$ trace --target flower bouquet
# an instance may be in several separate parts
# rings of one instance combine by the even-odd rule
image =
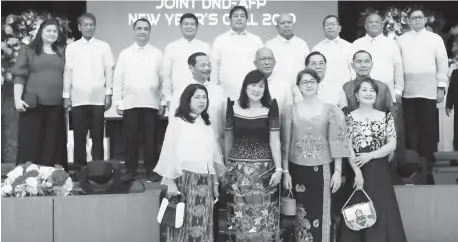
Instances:
[[[72,180],[65,170],[61,166],[57,165],[55,167],[41,166],[34,164],[31,162],[27,162],[26,164],[18,166],[7,174],[7,177],[1,186],[1,197],[22,197],[45,196],[65,196],[74,194],[76,190]]]

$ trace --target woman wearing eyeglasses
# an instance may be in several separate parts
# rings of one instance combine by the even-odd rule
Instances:
[[[298,73],[296,84],[302,94],[303,100],[287,107],[283,113],[281,125],[282,141],[282,157],[284,170],[283,183],[285,189],[292,189],[296,201],[297,211],[295,227],[295,241],[333,241],[332,231],[333,223],[331,205],[331,196],[340,188],[341,180],[342,157],[349,157],[349,152],[344,115],[338,107],[319,100],[317,96],[318,86],[320,79],[317,73],[311,69],[306,69]]]

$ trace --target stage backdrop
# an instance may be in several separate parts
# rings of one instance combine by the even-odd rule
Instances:
[[[228,20],[229,10],[236,5],[246,6],[249,13],[247,30],[261,37],[264,42],[276,36],[275,19],[280,13],[290,13],[296,17],[296,26],[295,31],[297,36],[305,39],[310,49],[324,38],[322,27],[323,18],[328,15],[338,13],[337,1],[283,1],[261,0],[163,0],[159,1],[132,1],[127,2],[105,1],[87,1],[87,11],[93,13],[97,18],[97,24],[96,37],[109,43],[111,47],[116,61],[121,50],[127,47],[133,43],[132,23],[139,18],[146,18],[153,24],[150,43],[163,51],[168,43],[182,37],[178,26],[181,15],[188,12],[198,15],[200,27],[196,37],[211,44],[216,36],[230,29]],[[106,117],[118,117],[114,107],[106,113]]]

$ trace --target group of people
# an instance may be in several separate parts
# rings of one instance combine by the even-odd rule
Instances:
[[[167,186],[169,195],[180,193],[185,196],[186,208],[184,225],[178,229],[170,229],[168,236],[169,241],[214,241],[213,220],[213,207],[216,199],[224,199],[227,205],[227,235],[229,241],[279,241],[283,235],[280,231],[280,190],[291,190],[298,205],[293,236],[296,241],[333,241],[333,195],[342,187],[342,170],[347,163],[354,173],[345,184],[356,189],[364,189],[373,201],[378,219],[374,226],[360,231],[352,231],[341,222],[337,238],[340,242],[370,241],[397,242],[407,241],[390,176],[389,163],[398,143],[400,121],[394,103],[403,103],[408,148],[431,160],[437,148],[437,136],[431,127],[437,126],[436,103],[444,99],[446,86],[450,76],[457,77],[454,67],[449,69],[447,54],[443,41],[438,35],[425,30],[426,17],[421,9],[413,9],[409,14],[410,31],[395,41],[382,35],[382,16],[375,13],[366,18],[366,35],[352,44],[339,37],[341,28],[338,16],[330,15],[323,20],[325,39],[310,50],[305,41],[294,35],[294,18],[288,14],[281,14],[277,20],[278,35],[264,44],[260,38],[246,30],[248,12],[242,5],[230,9],[230,30],[218,36],[212,46],[196,38],[199,25],[197,17],[189,12],[179,19],[182,38],[167,45],[164,52],[150,44],[151,24],[145,19],[138,19],[133,25],[134,43],[120,53],[115,67],[109,44],[94,37],[97,20],[93,14],[85,13],[78,20],[78,27],[84,37],[64,48],[59,45],[61,32],[56,22],[46,21],[41,24],[36,37],[30,45],[21,47],[13,72],[16,110],[20,111],[18,163],[29,161],[40,164],[59,165],[65,138],[65,109],[71,109],[74,133],[74,161],[77,170],[86,165],[86,139],[90,129],[93,159],[103,159],[103,115],[114,103],[118,114],[123,117],[127,170],[122,179],[132,181],[137,175],[140,134],[144,142],[144,163],[149,181],[158,181]],[[167,109],[169,122],[160,154],[156,152],[158,119],[166,115]],[[219,194],[218,187],[225,186],[224,194]]]

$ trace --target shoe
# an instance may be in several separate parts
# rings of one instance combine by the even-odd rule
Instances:
[[[126,182],[130,182],[134,180],[135,180],[135,175],[134,175],[131,173],[128,172],[122,175],[122,181]]]
[[[147,181],[150,182],[158,182],[163,178],[155,172],[154,171],[152,172],[147,173]]]
[[[451,160],[450,162],[450,166],[458,166],[458,160]]]

